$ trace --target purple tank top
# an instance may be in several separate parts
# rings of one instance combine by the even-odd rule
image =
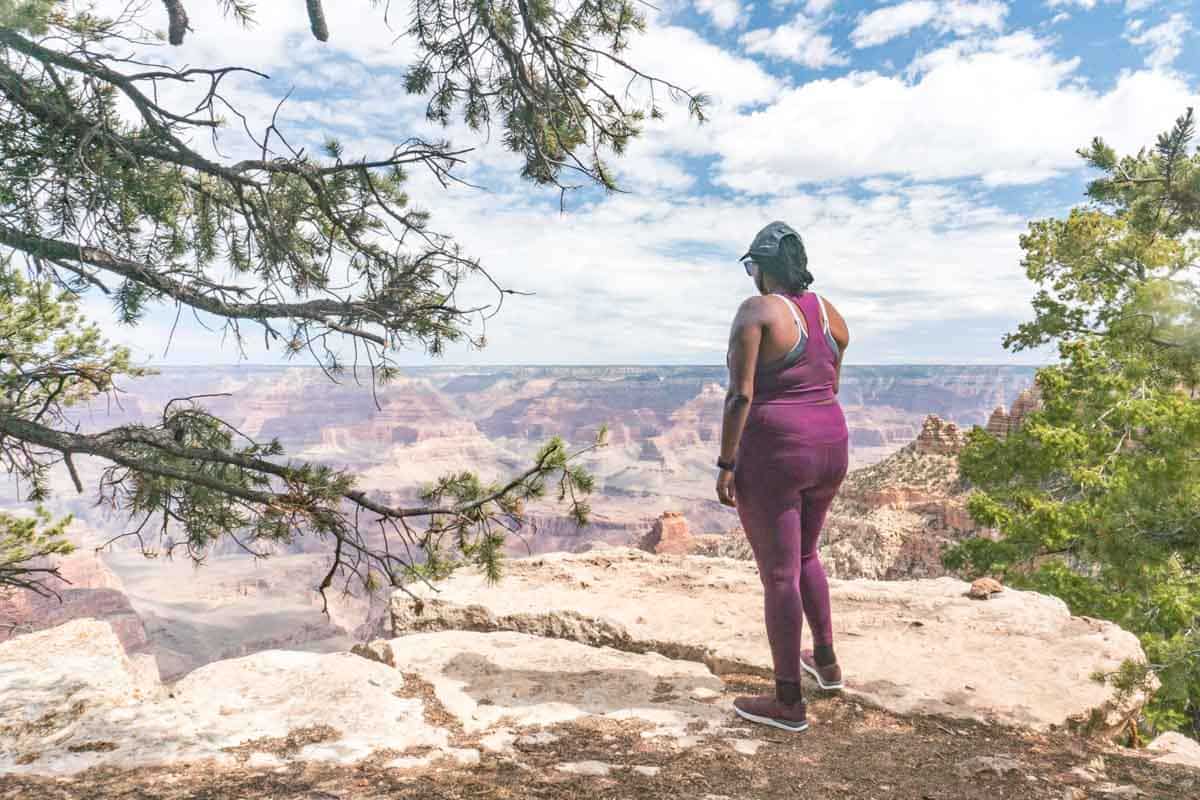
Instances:
[[[833,387],[836,376],[836,356],[825,338],[817,295],[809,290],[800,294],[780,293],[798,305],[804,317],[808,334],[804,350],[796,362],[782,369],[756,370],[753,404],[772,403],[807,405],[828,403],[836,397]]]

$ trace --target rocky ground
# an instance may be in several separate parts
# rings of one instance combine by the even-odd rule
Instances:
[[[255,746],[283,762],[261,767],[252,761],[221,765],[198,762],[132,769],[100,767],[64,779],[0,774],[0,798],[162,800],[226,800],[230,798],[270,798],[274,800],[330,800],[512,798],[620,798],[720,800],[793,798],[957,800],[961,798],[1020,798],[1024,800],[1077,800],[1125,797],[1170,800],[1200,797],[1200,769],[1168,765],[1065,733],[1037,734],[930,716],[900,716],[865,707],[836,694],[812,694],[809,703],[810,730],[799,735],[750,726],[733,745],[715,738],[687,748],[675,748],[641,735],[649,723],[592,716],[531,728],[504,754],[482,750],[478,763],[461,764],[448,757],[427,766],[389,767],[392,754],[383,751],[354,764],[293,760],[302,745],[337,733],[306,728]],[[766,679],[729,674],[713,704],[726,709],[737,694],[770,690]],[[432,702],[424,712],[435,719],[451,716]],[[461,747],[478,742],[456,731]]]
[[[627,547],[512,561],[499,587],[482,588],[471,573],[458,574],[416,603],[404,590],[392,597],[390,636],[339,654],[274,649],[207,664],[172,682],[162,682],[151,656],[128,652],[108,620],[79,619],[0,642],[0,798],[531,798],[792,798],[806,788],[823,798],[918,798],[1007,797],[1034,800],[1200,797],[1200,746],[1186,739],[1157,741],[1154,751],[1116,747],[1110,738],[1134,710],[1087,676],[1126,657],[1142,658],[1135,639],[1111,625],[1068,616],[1054,599],[1006,589],[984,601],[965,597],[967,585],[950,579],[904,582],[844,581],[832,585],[846,690],[822,694],[807,683],[811,729],[799,735],[744,722],[731,710],[734,697],[773,689],[753,565],[735,560],[649,554]]]

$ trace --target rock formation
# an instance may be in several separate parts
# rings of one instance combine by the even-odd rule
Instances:
[[[1019,428],[1027,415],[1040,407],[1041,399],[1040,390],[1036,383],[1021,392],[1013,403],[1010,410],[1006,412],[1003,406],[999,406],[994,409],[986,424],[986,430],[999,438],[1004,438],[1011,432]]]
[[[64,581],[49,579],[46,584],[54,593],[42,596],[31,591],[0,591],[0,642],[20,634],[54,627],[74,619],[86,617],[108,621],[127,653],[144,652],[149,647],[143,621],[131,605],[120,578],[110,570],[97,555],[79,553],[45,562],[44,566],[57,565]]]
[[[915,440],[914,447],[915,452],[919,454],[932,454],[952,456],[957,456],[965,444],[966,439],[965,435],[954,422],[945,421],[936,415],[931,414],[925,418],[920,432]]]
[[[446,745],[448,733],[424,722],[421,700],[405,696],[406,681],[396,670],[354,655],[272,651],[206,665],[164,691],[156,677],[139,674],[105,623],[77,619],[67,625],[17,638],[0,646],[0,710],[0,772],[32,771],[70,774],[100,763],[132,766],[209,758],[230,764],[253,754],[270,763],[271,753],[290,746],[313,750],[318,758],[349,760],[366,756],[377,748]]]
[[[849,695],[897,713],[930,713],[1043,729],[1096,715],[1106,726],[1120,726],[1134,709],[1117,705],[1113,690],[1090,679],[1096,670],[1112,670],[1125,659],[1145,660],[1136,637],[1111,623],[1071,616],[1062,600],[1026,591],[1006,590],[983,604],[967,598],[969,584],[950,578],[899,582],[831,580],[835,635]],[[771,675],[771,661],[763,627],[761,584],[753,563],[691,556],[655,556],[633,548],[611,547],[576,555],[553,554],[509,561],[503,586],[488,587],[484,576],[460,572],[433,591],[413,585],[418,602],[399,590],[392,598],[393,635],[444,630],[492,631],[507,630],[704,663],[717,674],[736,672]]]
[[[692,551],[694,543],[686,518],[678,511],[666,511],[654,523],[651,529],[640,541],[639,547],[648,552],[662,554],[683,555]]]
[[[924,422],[918,438],[879,463],[849,473],[827,517],[821,548],[822,561],[831,575],[846,578],[862,577],[884,579],[935,577],[947,574],[941,562],[941,552],[946,545],[979,535],[994,536],[994,532],[976,525],[966,509],[966,488],[958,479],[957,455],[965,442],[965,434],[954,424],[930,414]]]

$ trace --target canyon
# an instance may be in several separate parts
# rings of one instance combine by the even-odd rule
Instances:
[[[854,463],[828,519],[821,553],[830,573],[840,657],[854,668],[841,695],[812,695],[810,715],[829,734],[800,751],[733,718],[728,704],[737,693],[769,690],[769,652],[761,625],[759,579],[734,512],[710,499],[723,389],[701,368],[521,368],[479,373],[429,370],[378,392],[378,408],[364,387],[324,387],[303,371],[249,370],[199,378],[165,373],[124,396],[120,407],[81,410],[81,429],[150,421],[166,401],[196,392],[205,379],[231,394],[203,400],[251,438],[278,438],[292,456],[353,470],[368,493],[395,502],[411,501],[424,481],[453,469],[476,469],[486,481],[519,471],[550,434],[584,447],[606,425],[609,443],[587,454],[584,465],[597,479],[591,524],[579,528],[551,501],[531,506],[526,530],[510,544],[500,585],[462,568],[434,588],[413,583],[392,594],[331,592],[327,614],[314,590],[329,562],[325,542],[301,539],[258,560],[220,543],[198,565],[122,534],[125,524],[57,482],[51,510],[77,514],[68,531],[80,550],[58,562],[65,580],[54,597],[0,595],[0,792],[75,798],[107,792],[160,798],[271,789],[279,797],[337,796],[353,784],[363,797],[392,796],[455,797],[469,784],[480,796],[537,785],[545,796],[577,796],[619,786],[662,796],[681,781],[704,781],[710,800],[740,795],[739,779],[770,793],[785,788],[753,774],[758,753],[817,766],[775,775],[790,786],[803,779],[835,792],[871,792],[860,776],[887,774],[903,793],[1017,791],[1028,797],[1062,800],[1062,787],[1087,786],[1089,797],[1174,797],[1200,787],[1200,756],[1189,739],[1161,737],[1142,753],[1112,745],[1145,698],[1119,695],[1090,676],[1145,657],[1135,637],[1109,623],[1071,616],[1061,600],[992,584],[972,586],[944,574],[941,549],[971,536],[996,536],[970,519],[956,461],[971,426],[1006,437],[1038,406],[1029,371],[923,368],[846,370]],[[80,475],[92,486],[103,465],[80,459]],[[876,761],[901,746],[912,768]],[[22,514],[28,508],[10,495],[8,508]]]
[[[584,455],[580,463],[597,478],[589,524],[580,528],[551,499],[529,504],[525,527],[505,545],[510,556],[582,551],[597,544],[638,546],[669,515],[661,552],[750,557],[734,510],[717,503],[713,488],[726,370],[715,367],[432,367],[405,370],[395,381],[371,391],[368,375],[345,375],[335,384],[317,370],[250,366],[163,369],[156,375],[129,382],[116,397],[74,411],[80,429],[93,431],[128,423],[153,424],[167,403],[191,397],[249,438],[280,441],[287,456],[352,470],[367,494],[392,503],[412,502],[421,484],[453,470],[473,469],[485,480],[497,480],[526,468],[536,450],[552,435],[561,435],[572,448],[586,447],[607,425],[607,444]],[[50,511],[75,515],[68,533],[81,550],[68,560],[62,605],[52,599],[0,607],[0,635],[36,630],[84,615],[112,619],[134,652],[152,654],[164,679],[178,678],[207,663],[280,646],[324,652],[343,650],[382,620],[386,598],[332,591],[327,616],[315,591],[328,562],[328,543],[307,537],[275,549],[267,560],[248,558],[230,538],[216,542],[198,568],[181,556],[145,559],[139,547],[161,552],[163,543],[124,536],[129,521],[95,503],[94,488],[77,495],[64,471],[54,471]],[[852,471],[830,516],[822,554],[832,575],[847,578],[936,577],[943,574],[936,554],[945,542],[975,534],[954,481],[954,453],[963,432],[973,424],[1006,431],[1025,406],[1034,370],[1022,367],[845,366],[840,395],[851,432]],[[96,487],[104,464],[81,456],[76,462],[85,487]],[[27,509],[11,484],[2,500],[9,509]]]

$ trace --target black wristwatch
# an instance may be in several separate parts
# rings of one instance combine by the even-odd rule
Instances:
[[[716,463],[719,468],[725,470],[729,470],[731,471],[735,469],[735,461],[723,461],[722,459],[718,458]]]

